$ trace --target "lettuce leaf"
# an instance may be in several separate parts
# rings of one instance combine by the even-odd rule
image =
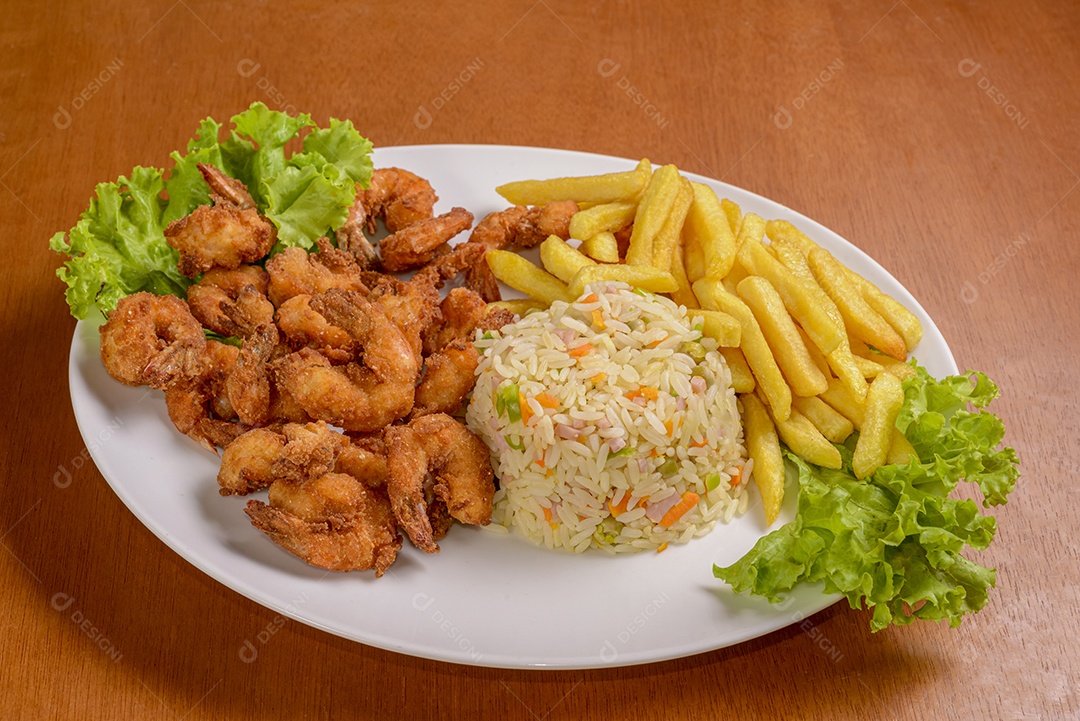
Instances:
[[[761,539],[745,557],[728,567],[713,566],[714,575],[730,584],[736,592],[751,592],[778,603],[796,584],[821,582],[826,593],[843,593],[853,608],[872,608],[871,630],[877,631],[890,625],[905,625],[916,619],[945,620],[957,627],[965,614],[979,610],[988,602],[988,589],[995,585],[995,572],[960,555],[965,548],[986,549],[995,535],[995,519],[981,513],[975,501],[947,497],[961,479],[980,485],[984,507],[1004,503],[1019,477],[1015,452],[1009,447],[998,448],[1005,432],[1001,420],[982,408],[997,396],[997,388],[984,374],[976,373],[936,380],[914,362],[916,373],[904,383],[905,403],[897,423],[919,455],[905,466],[884,466],[864,482],[856,479],[850,467],[851,449],[841,445],[843,468],[831,470],[810,465],[785,450],[786,459],[799,471],[799,501],[795,520]]]
[[[114,182],[98,184],[94,198],[71,230],[54,234],[49,246],[66,258],[56,274],[67,286],[66,297],[74,317],[82,319],[96,312],[108,313],[123,296],[140,291],[183,296],[191,280],[180,275],[176,267],[178,255],[165,241],[163,231],[169,223],[210,202],[209,192],[196,165],[210,163],[245,184],[262,212],[278,229],[279,242],[274,251],[291,246],[312,249],[317,239],[341,227],[355,198],[357,182],[365,188],[371,180],[371,143],[360,135],[350,122],[331,119],[327,128],[319,128],[306,113],[295,116],[272,110],[258,102],[231,119],[232,127],[225,139],[220,141],[223,125],[210,118],[203,120],[184,152],[172,152],[170,170],[139,167]],[[305,131],[301,151],[289,154],[285,148]]]

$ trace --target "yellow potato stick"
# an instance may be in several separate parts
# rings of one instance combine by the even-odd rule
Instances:
[[[693,201],[687,214],[684,235],[702,249],[704,264],[704,275],[719,279],[723,278],[729,273],[734,262],[735,250],[735,238],[721,203],[712,188],[703,184],[691,183],[693,194]]]
[[[865,402],[865,414],[852,460],[852,469],[856,477],[861,480],[871,475],[886,461],[896,421],[904,401],[904,394],[900,380],[889,374],[883,373],[878,375],[870,385]]]
[[[741,338],[741,325],[734,317],[721,311],[709,310],[695,310],[691,315],[695,317],[701,317],[703,326],[703,335],[715,339],[721,347],[730,348],[738,348]]]
[[[651,165],[647,159],[643,159],[634,170],[591,176],[569,177],[540,180],[525,180],[508,183],[496,188],[496,192],[509,202],[516,205],[543,205],[553,201],[574,200],[583,203],[607,203],[630,200],[639,194],[648,182],[651,174]]]
[[[605,281],[619,281],[640,289],[656,293],[672,293],[677,290],[678,285],[673,275],[649,266],[631,266],[619,264],[600,264],[584,267],[576,273],[569,285],[569,294],[575,299],[581,295],[587,284]]]
[[[826,357],[816,345],[812,341],[801,326],[796,326],[799,334],[809,354],[815,365],[827,380],[833,376]]]
[[[799,323],[816,346],[824,353],[829,353],[840,345],[844,332],[843,324],[832,317],[823,293],[816,289],[816,285],[802,279],[769,253],[757,239],[747,239],[739,248],[737,260],[750,274],[765,277],[778,292],[787,310]]]
[[[852,360],[859,370],[864,379],[873,379],[884,370],[882,365],[874,361],[857,355],[853,355]]]
[[[818,397],[793,397],[793,408],[797,410],[810,420],[826,439],[833,443],[842,443],[850,436],[854,429],[853,423]]]
[[[760,243],[763,240],[765,231],[765,221],[754,213],[748,213],[743,216],[738,235],[736,237],[736,254],[746,241],[750,240],[754,240]]]
[[[676,246],[681,245],[681,235],[686,216],[693,199],[693,192],[689,182],[680,176],[679,188],[662,228],[654,240],[652,265],[661,270],[672,272],[673,259]]]
[[[913,459],[918,460],[917,454],[914,448],[902,433],[898,429],[894,428],[892,434],[886,460],[887,465],[907,465],[909,461]]]
[[[633,222],[637,207],[637,203],[625,202],[614,202],[597,205],[584,210],[580,210],[572,216],[569,226],[569,231],[572,238],[584,240],[604,232],[614,233]]]
[[[815,364],[804,344],[796,326],[785,308],[780,296],[767,279],[759,276],[750,276],[739,283],[737,290],[739,296],[751,310],[793,394],[803,396],[814,396],[826,390],[828,385],[827,379]]]
[[[698,243],[686,233],[686,227],[684,224],[684,230],[682,239],[684,250],[684,259],[687,276],[691,283],[695,282],[706,275],[704,252]]]
[[[737,296],[727,291],[721,282],[713,279],[704,278],[693,284],[693,291],[705,309],[722,311],[736,318],[740,325],[740,347],[763,395],[767,399],[775,417],[784,420],[790,415],[791,391],[781,371],[759,324],[750,308]]]
[[[785,240],[795,245],[804,256],[808,256],[811,251],[819,246],[790,222],[785,220],[771,220],[766,225],[766,233],[771,241]]]
[[[721,202],[721,206],[728,220],[730,229],[733,235],[737,237],[741,227],[742,215],[740,206],[730,199],[724,198]]]
[[[808,462],[825,468],[840,469],[842,465],[842,460],[838,449],[816,428],[814,424],[797,410],[793,408],[788,419],[784,421],[777,421],[776,426],[779,436],[795,455]]]
[[[537,300],[549,304],[557,300],[572,302],[576,297],[567,292],[567,285],[515,252],[498,250],[488,250],[485,255],[485,259],[496,278],[507,285]]]
[[[680,189],[682,179],[675,165],[665,165],[654,172],[637,207],[625,262],[630,265],[649,265],[653,262],[655,238],[662,228]]]
[[[883,366],[884,371],[889,373],[895,376],[902,381],[916,374],[916,372],[914,368],[906,363],[878,353],[875,361]]]
[[[755,394],[740,396],[743,404],[743,420],[747,451],[753,462],[752,475],[760,493],[767,525],[771,525],[777,518],[783,500],[785,488],[785,471],[776,428],[766,407]]]
[[[865,396],[868,386],[861,369],[857,364],[850,349],[842,315],[836,305],[820,287],[813,275],[806,258],[794,243],[783,238],[773,238],[770,247],[777,259],[797,277],[807,283],[807,288],[818,303],[824,307],[829,316],[842,331],[841,341],[837,348],[826,354],[828,363],[833,372],[844,384],[855,398],[861,401]]]
[[[551,235],[540,245],[540,255],[543,266],[547,271],[567,284],[582,267],[596,265],[595,261],[571,246],[556,235]]]
[[[671,294],[671,298],[677,303],[691,309],[695,309],[699,307],[696,297],[693,293],[686,271],[683,255],[683,246],[682,242],[676,242],[671,267],[671,273],[675,279],[678,287]]]
[[[605,231],[596,234],[582,241],[578,249],[583,253],[598,262],[611,263],[618,263],[620,259],[618,253],[618,244],[613,232]]]
[[[863,298],[871,308],[884,318],[903,339],[908,351],[912,350],[921,340],[923,332],[921,324],[917,317],[898,301],[883,292],[875,285],[851,269],[844,267],[848,277],[859,290]]]
[[[720,347],[719,352],[725,360],[731,373],[731,387],[737,394],[752,393],[755,389],[756,383],[748,363],[742,351],[735,347]]]
[[[522,317],[533,311],[546,309],[548,304],[532,299],[512,299],[510,300],[502,300],[488,303],[488,307],[495,307],[504,309]]]
[[[866,409],[864,401],[857,400],[840,380],[831,378],[827,390],[819,396],[823,401],[850,421],[851,421],[855,429],[861,429]]]
[[[810,268],[821,287],[835,303],[840,311],[849,333],[889,355],[901,360],[906,357],[906,347],[903,340],[891,326],[866,303],[858,289],[850,282],[842,265],[827,251],[822,248],[814,248],[807,257]]]

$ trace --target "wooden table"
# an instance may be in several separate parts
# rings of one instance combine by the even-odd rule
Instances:
[[[1076,500],[1078,307],[1080,127],[1080,11],[1068,1],[1018,7],[957,2],[814,2],[794,11],[741,2],[722,13],[695,2],[598,4],[546,0],[431,8],[425,3],[255,4],[159,0],[144,4],[6,3],[0,76],[0,197],[5,394],[0,498],[1,716],[8,718],[553,718],[913,718],[1054,718],[1078,715]],[[867,614],[836,605],[800,624],[735,647],[664,663],[596,671],[506,671],[446,664],[364,647],[294,622],[284,623],[251,665],[237,659],[237,641],[276,623],[276,615],[210,579],[159,542],[115,496],[86,455],[64,382],[73,327],[46,240],[72,225],[98,182],[113,179],[137,164],[162,164],[207,114],[224,119],[256,99],[278,108],[352,119],[376,144],[495,143],[560,147],[666,162],[747,188],[805,213],[861,246],[908,286],[940,326],[962,367],[983,369],[1000,383],[1004,397],[995,405],[1024,464],[1016,498],[998,513],[998,539],[979,559],[999,570],[990,606],[955,631],[931,623],[870,635]]]

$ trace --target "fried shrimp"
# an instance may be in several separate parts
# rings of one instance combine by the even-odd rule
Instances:
[[[334,367],[327,358],[318,352],[305,348],[274,362],[274,377],[278,385],[293,397],[310,416],[355,431],[374,431],[406,415],[412,408],[416,380],[419,374],[420,362],[399,328],[388,318],[385,312],[358,293],[351,291],[331,290],[312,298],[311,306],[334,325],[342,328],[363,350],[363,365],[353,362]]]
[[[226,378],[232,371],[239,353],[236,347],[211,340],[206,342],[195,371],[176,376],[164,390],[167,413],[177,429],[210,451],[216,453],[218,446],[224,447],[243,431],[243,427],[232,422],[235,418],[235,412],[227,399],[224,388]]]
[[[422,380],[416,390],[412,418],[434,413],[454,413],[459,409],[465,397],[474,386],[476,369],[479,364],[479,355],[473,343],[459,338],[428,357],[425,362]]]
[[[280,305],[277,311],[277,319],[279,328],[294,348],[307,346],[321,352],[331,360],[344,361],[350,360],[353,356],[356,344],[345,331],[331,324],[310,306],[311,295],[303,294],[291,297]]]
[[[134,386],[150,385],[156,388],[163,388],[174,378],[182,374],[198,375],[200,357],[205,345],[205,338],[202,327],[193,316],[183,300],[171,295],[159,296],[146,292],[138,292],[121,299],[100,329],[100,351],[103,364],[109,374],[121,383]]]
[[[369,487],[347,474],[331,473],[302,483],[278,480],[270,488],[269,505],[253,499],[244,508],[253,525],[281,547],[314,566],[341,571],[374,569],[376,577],[381,576],[394,561],[402,543],[390,504],[383,492]]]
[[[274,466],[281,459],[287,438],[282,434],[267,428],[255,428],[244,433],[226,446],[221,456],[221,464],[217,478],[221,495],[244,495],[270,486],[274,479]]]
[[[386,430],[389,474],[387,488],[394,513],[402,527],[416,546],[428,553],[439,552],[431,515],[441,503],[451,517],[463,523],[483,526],[490,522],[494,492],[493,473],[487,446],[463,425],[447,415],[441,413],[419,417],[406,425],[392,426]]]
[[[442,300],[439,307],[440,319],[429,326],[423,337],[424,353],[428,355],[442,349],[455,340],[461,339],[473,341],[476,330],[495,330],[514,321],[514,314],[504,309],[487,304],[477,293],[466,288],[453,288]]]
[[[317,241],[319,253],[309,253],[303,249],[294,247],[285,249],[266,262],[266,269],[269,275],[268,296],[276,308],[290,298],[300,294],[311,295],[335,288],[357,291],[367,294],[368,290],[361,278],[361,269],[347,252],[335,248],[323,237]]]
[[[388,318],[401,330],[417,359],[422,355],[422,336],[439,315],[440,296],[437,287],[438,275],[425,271],[420,271],[409,282],[404,282],[390,276],[385,276],[374,288],[371,294],[372,301],[385,312]]]
[[[164,231],[165,241],[179,252],[178,268],[183,275],[192,277],[216,267],[234,269],[245,263],[251,263],[265,256],[276,242],[276,228],[259,214],[250,195],[240,182],[225,176],[211,166],[200,164],[199,168],[211,190],[214,205],[199,206],[192,213],[169,224]]]
[[[380,243],[380,251],[383,268],[394,273],[420,267],[431,261],[438,250],[452,238],[471,226],[473,219],[473,214],[461,207],[454,207],[448,213],[432,218],[417,221],[384,238]]]
[[[246,337],[259,325],[273,320],[274,307],[266,297],[268,286],[268,275],[262,268],[252,265],[243,265],[233,270],[214,268],[204,273],[201,280],[187,288],[187,301],[192,313],[207,329],[225,336]]]
[[[366,270],[379,267],[379,255],[364,234],[366,228],[368,233],[374,233],[377,218],[382,217],[389,232],[395,233],[412,224],[431,218],[437,197],[427,181],[408,171],[395,168],[386,168],[373,171],[369,188],[363,190],[358,184],[356,199],[343,226],[335,233],[340,247],[352,254],[358,264]]]
[[[225,382],[225,389],[230,403],[242,423],[249,426],[263,425],[269,417],[271,400],[270,378],[267,365],[278,344],[279,335],[277,327],[271,322],[258,326],[244,342],[241,348],[235,364]]]

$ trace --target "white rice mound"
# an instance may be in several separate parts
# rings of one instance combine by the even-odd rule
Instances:
[[[557,302],[476,340],[482,358],[466,418],[470,428],[488,443],[499,482],[491,531],[515,530],[540,547],[580,552],[595,547],[611,554],[657,549],[707,534],[720,518],[726,522],[747,510],[746,458],[741,423],[728,367],[711,339],[702,336],[700,318],[666,298],[611,282],[590,285],[576,303]],[[692,508],[676,519],[666,512],[691,492],[700,496]]]

